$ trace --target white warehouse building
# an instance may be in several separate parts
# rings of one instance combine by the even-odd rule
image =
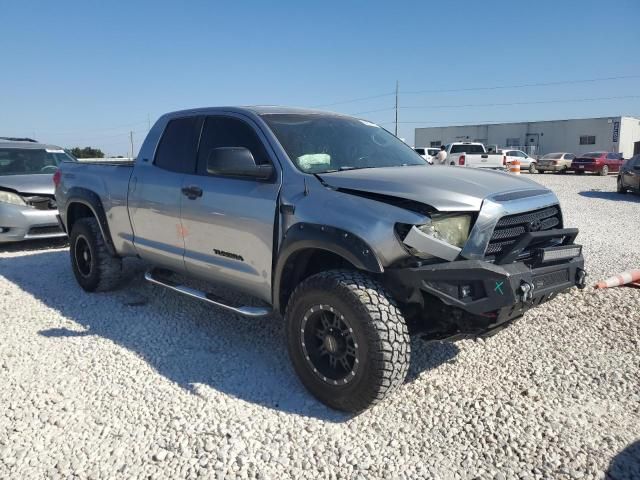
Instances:
[[[609,151],[622,153],[624,158],[629,158],[640,151],[640,119],[626,116],[530,122],[487,124],[419,128],[415,128],[415,147],[438,147],[449,143],[465,141],[483,143],[489,146],[496,145],[500,148],[511,147],[524,150],[531,155],[540,155],[553,152],[568,152],[580,154],[590,151]]]

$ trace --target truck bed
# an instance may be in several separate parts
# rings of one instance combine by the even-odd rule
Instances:
[[[112,238],[117,251],[127,250],[133,239],[133,232],[129,218],[127,206],[127,199],[130,179],[133,171],[134,161],[126,159],[100,160],[84,160],[77,162],[63,162],[60,166],[64,188],[58,194],[63,198],[57,198],[58,204],[62,206],[66,205],[70,196],[75,195],[78,190],[82,189],[98,194],[109,222],[109,226],[114,233]]]
[[[107,159],[78,159],[78,162],[83,164],[102,165],[128,166],[127,165],[133,166],[136,161],[133,159],[124,159],[111,158]]]

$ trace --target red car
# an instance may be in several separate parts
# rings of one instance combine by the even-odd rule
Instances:
[[[571,170],[578,174],[582,174],[586,172],[598,173],[600,175],[605,176],[612,172],[618,172],[623,164],[624,162],[623,157],[621,153],[598,151],[600,152],[591,152],[583,154],[573,160],[570,169]]]

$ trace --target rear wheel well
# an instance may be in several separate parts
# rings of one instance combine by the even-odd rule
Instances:
[[[72,229],[75,222],[81,218],[94,217],[95,219],[95,215],[91,208],[83,203],[78,202],[74,202],[68,207],[67,212],[67,228],[69,235]]]
[[[355,266],[343,257],[331,251],[317,248],[308,248],[293,253],[287,260],[282,272],[280,287],[278,292],[279,298],[279,307],[281,312],[285,311],[289,298],[297,286],[308,277],[324,271],[340,269],[358,270]]]

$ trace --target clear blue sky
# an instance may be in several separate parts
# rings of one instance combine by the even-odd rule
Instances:
[[[111,154],[127,154],[129,129],[135,131],[136,150],[146,133],[148,114],[152,122],[165,111],[199,106],[262,104],[315,106],[393,92],[396,80],[400,81],[400,122],[400,133],[411,144],[416,126],[616,115],[640,115],[640,98],[521,105],[449,107],[453,105],[470,105],[629,96],[640,96],[640,1],[429,1],[280,1],[276,2],[150,1],[0,1],[1,30],[0,83],[0,135],[35,135],[38,139],[66,146],[97,146]],[[392,95],[362,101],[325,107],[346,114],[388,109],[361,115],[393,129]],[[409,94],[418,90],[463,89],[633,75],[637,78],[537,87]]]

